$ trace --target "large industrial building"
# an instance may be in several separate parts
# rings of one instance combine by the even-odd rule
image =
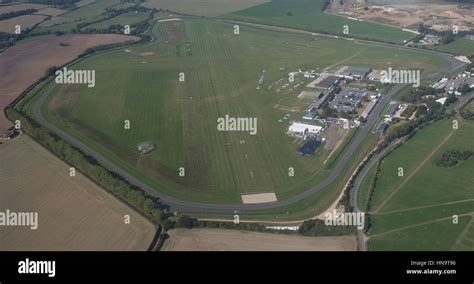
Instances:
[[[315,135],[320,134],[324,127],[315,125],[302,123],[298,122],[294,122],[289,128],[289,132],[294,135],[303,136],[310,134],[311,134]]]

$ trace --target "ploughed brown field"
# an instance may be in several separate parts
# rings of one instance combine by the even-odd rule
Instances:
[[[20,4],[16,4],[10,5],[0,6],[0,14],[2,14],[17,11],[31,9],[36,9],[38,10],[49,7],[47,5],[37,4],[27,3],[24,3]]]
[[[28,28],[30,28],[39,23],[43,21],[46,17],[47,16],[39,15],[24,15],[16,17],[0,21],[0,32],[10,33],[11,34],[15,33],[16,29],[16,26],[19,25],[21,30],[22,31],[23,31]]]
[[[7,209],[11,212],[38,212],[38,227],[35,231],[25,226],[0,226],[0,251],[9,250],[147,250],[155,234],[155,226],[149,221],[98,186],[78,172],[75,177],[69,177],[69,166],[54,156],[26,135],[22,135],[17,138],[0,145],[0,155],[1,159],[0,168],[0,212],[5,213]],[[130,224],[125,224],[125,215],[130,215]]]
[[[0,84],[1,88],[0,97],[0,109],[4,109],[9,104],[29,86],[44,75],[47,68],[54,66],[59,66],[73,60],[87,48],[99,45],[115,43],[130,40],[137,40],[137,37],[113,34],[96,34],[92,35],[45,36],[19,43],[9,48],[0,55]],[[13,125],[7,120],[2,110],[0,118],[0,135],[6,129]],[[69,45],[67,46],[60,46],[61,42]]]
[[[357,245],[355,236],[318,237],[306,237],[295,235],[285,234],[252,232],[220,229],[175,229],[168,232],[169,237],[165,242],[162,250],[167,251],[352,251],[357,249]]]

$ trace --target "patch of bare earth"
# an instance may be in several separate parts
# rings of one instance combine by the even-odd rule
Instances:
[[[36,14],[44,15],[55,16],[62,14],[69,11],[65,10],[64,10],[56,8],[44,8],[35,13]]]
[[[38,15],[24,15],[0,21],[0,32],[10,33],[11,34],[15,33],[15,28],[18,24],[21,28],[21,31],[34,26],[42,21],[46,18],[46,16]]]
[[[36,10],[42,9],[47,7],[47,5],[38,4],[22,3],[23,4],[8,5],[4,6],[0,6],[0,14],[8,13],[11,12],[24,10],[31,9],[38,9]]]
[[[27,226],[0,226],[0,251],[11,250],[146,250],[150,244],[155,234],[155,226],[136,212],[78,172],[73,178],[69,176],[69,166],[57,158],[26,135],[22,135],[18,138],[0,145],[0,156],[2,160],[0,164],[0,212],[6,213],[7,208],[11,212],[30,212],[38,214],[38,228],[34,230]],[[130,225],[124,222],[124,215],[130,215]]]
[[[416,30],[421,23],[434,29],[440,31],[451,30],[453,25],[457,25],[460,31],[468,31],[473,28],[474,16],[474,8],[472,5],[452,4],[439,4],[435,3],[431,4],[410,3],[408,0],[406,5],[369,5],[368,9],[364,9],[363,3],[359,0],[346,0],[342,6],[340,0],[333,0],[331,4],[330,11],[336,13],[346,16],[364,19],[381,23],[393,25],[413,30]]]
[[[44,37],[15,45],[4,52],[0,54],[0,84],[2,92],[0,94],[0,107],[2,110],[29,86],[44,75],[45,71],[52,66],[60,66],[74,59],[86,49],[95,46],[139,39],[135,37],[113,34],[96,34],[94,35],[76,35]],[[2,113],[0,116],[0,133],[12,125]],[[60,46],[61,42],[69,45],[67,46]]]
[[[321,237],[306,237],[295,235],[271,233],[265,233],[231,230],[217,229],[175,229],[168,232],[170,238],[166,240],[162,249],[165,251],[351,251],[357,248],[356,240],[354,236]]]

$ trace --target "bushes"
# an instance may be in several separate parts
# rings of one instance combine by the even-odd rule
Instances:
[[[24,15],[32,14],[38,11],[39,10],[33,9],[26,9],[24,10],[14,11],[2,14],[0,14],[0,21]]]
[[[348,235],[355,234],[357,228],[353,226],[327,226],[324,221],[317,219],[308,220],[304,221],[299,230],[298,233],[302,235],[309,236],[335,236]]]
[[[441,158],[437,163],[438,166],[448,168],[453,167],[460,163],[460,162],[464,160],[468,160],[470,157],[474,155],[474,152],[469,150],[464,151],[454,150],[449,150],[443,153]]]

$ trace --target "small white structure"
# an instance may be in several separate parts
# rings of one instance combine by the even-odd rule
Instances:
[[[441,98],[435,101],[441,104],[442,105],[444,105],[447,99],[447,97],[442,97],[444,98]]]
[[[315,125],[307,124],[296,122],[295,122],[289,127],[289,131],[294,134],[304,135],[307,134],[318,134],[322,131],[323,127]]]

